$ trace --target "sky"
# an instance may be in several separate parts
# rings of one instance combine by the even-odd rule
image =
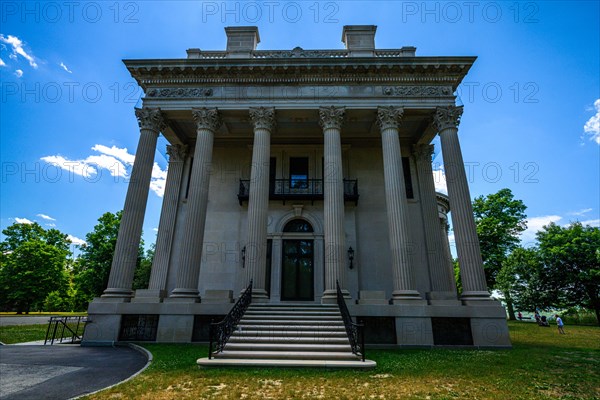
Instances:
[[[261,40],[258,49],[289,50],[297,46],[307,49],[344,49],[340,34],[344,25],[364,24],[377,25],[376,48],[417,47],[417,56],[475,56],[479,57],[457,91],[457,103],[465,105],[459,135],[472,197],[490,194],[507,187],[527,205],[528,229],[522,236],[523,245],[532,245],[536,231],[552,221],[563,226],[575,221],[600,226],[600,8],[599,1],[427,1],[308,1],[225,2],[221,1],[29,1],[4,1],[0,3],[0,227],[36,221],[46,228],[54,227],[69,235],[74,244],[82,244],[102,213],[122,210],[139,135],[133,107],[140,106],[143,93],[122,63],[122,59],[186,58],[186,49],[225,50],[225,26],[258,26]],[[158,142],[143,234],[146,247],[155,241],[167,168],[166,141],[161,135]],[[443,161],[436,138],[435,182],[444,191]]]

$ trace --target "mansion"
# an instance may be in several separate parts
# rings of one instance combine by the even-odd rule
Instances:
[[[260,39],[257,27],[226,27],[226,51],[187,50],[187,58],[124,60],[125,66],[144,91],[143,106],[134,111],[141,130],[108,284],[102,296],[91,303],[83,345],[102,345],[120,341],[207,342],[210,321],[223,319],[252,280],[251,304],[279,307],[330,307],[336,304],[338,282],[351,317],[364,322],[366,344],[394,347],[437,346],[511,347],[504,309],[488,292],[458,134],[463,107],[455,105],[455,91],[477,58],[469,56],[416,56],[416,48],[376,49],[374,25],[345,25],[341,37],[346,49],[324,50],[258,50]],[[167,139],[169,163],[149,288],[131,290],[159,133]],[[433,139],[439,134],[449,195],[436,193],[432,169]],[[448,241],[448,217],[452,220],[463,291],[458,295]]]

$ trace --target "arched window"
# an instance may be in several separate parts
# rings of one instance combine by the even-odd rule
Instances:
[[[295,219],[293,220],[292,220],[286,224],[283,230],[285,232],[308,233],[314,232],[314,231],[310,223],[304,220],[300,219]]]

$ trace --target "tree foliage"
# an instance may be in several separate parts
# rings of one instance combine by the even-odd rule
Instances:
[[[66,268],[69,255],[71,254],[69,250],[70,241],[66,235],[55,229],[46,230],[37,223],[30,224],[14,223],[2,232],[5,236],[5,240],[0,243],[0,305],[3,310],[15,310],[19,313],[28,312],[33,308],[42,308],[45,299],[53,290],[58,292],[68,290],[69,280],[69,274]]]
[[[506,188],[498,191],[497,193],[478,197],[473,201],[473,208],[485,271],[487,284],[490,289],[496,288],[496,279],[509,253],[519,245],[520,241],[519,235],[526,229],[526,207],[522,201],[515,199],[510,189]]]
[[[86,234],[86,244],[82,246],[82,253],[74,265],[76,294],[75,309],[82,310],[87,309],[87,304],[95,297],[99,297],[107,287],[121,219],[122,211],[116,213],[106,212],[100,217],[92,232]],[[149,280],[151,265],[151,255],[153,258],[153,250],[148,252],[148,261],[144,256],[144,243],[140,240],[136,270],[134,280],[134,289],[146,288]]]
[[[595,311],[598,321],[600,325],[600,227],[583,226],[579,221],[565,227],[551,223],[536,234],[539,245],[539,253],[542,263],[542,269],[539,278],[549,298],[548,303],[558,307],[581,306]]]

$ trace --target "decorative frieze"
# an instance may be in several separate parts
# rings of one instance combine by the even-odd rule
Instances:
[[[167,126],[161,112],[159,108],[135,108],[135,114],[138,120],[139,127],[141,130],[145,129],[149,129],[156,132],[160,132]]]
[[[440,132],[445,129],[452,127],[457,128],[460,122],[461,117],[463,112],[463,106],[450,106],[446,107],[437,107],[436,112],[434,118],[434,125],[437,131]]]
[[[196,98],[209,97],[213,96],[213,89],[209,88],[156,88],[150,89],[147,93],[147,97],[166,98]]]
[[[449,96],[453,94],[452,88],[449,86],[433,86],[414,85],[410,86],[391,86],[383,87],[383,94],[390,96],[416,97],[439,96]]]

